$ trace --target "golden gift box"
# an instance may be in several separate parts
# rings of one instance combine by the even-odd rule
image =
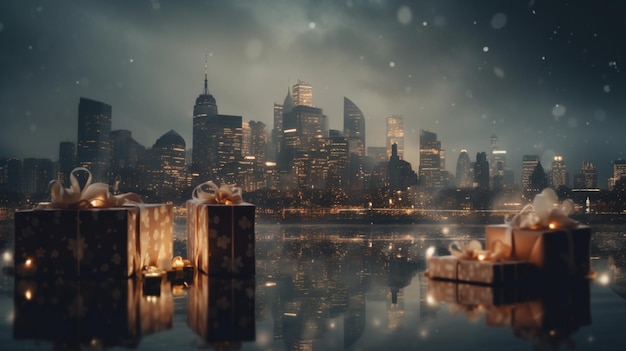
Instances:
[[[446,256],[432,256],[427,259],[428,275],[431,279],[439,279],[464,282],[492,285],[496,284],[513,284],[525,279],[529,276],[529,265],[525,262],[509,262],[485,261],[465,259],[461,259],[451,255]]]

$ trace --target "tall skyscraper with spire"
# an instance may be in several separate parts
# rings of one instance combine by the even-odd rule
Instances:
[[[346,97],[344,97],[344,137],[348,139],[350,153],[356,154],[359,156],[364,157],[366,148],[365,131],[365,118],[363,114],[356,104]]]
[[[242,116],[219,115],[215,98],[209,93],[207,73],[208,67],[205,55],[204,89],[196,100],[193,113],[192,170],[195,175],[194,184],[212,179],[219,181],[224,179],[224,167],[228,164],[236,164],[242,157]]]
[[[77,151],[76,155],[78,164],[90,170],[92,174],[94,182],[100,182],[109,183],[108,174],[110,169],[111,151],[111,142],[110,137],[112,118],[112,110],[111,106],[105,103],[81,97],[78,109],[78,138]]]

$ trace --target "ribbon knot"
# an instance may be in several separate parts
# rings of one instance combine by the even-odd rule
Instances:
[[[76,167],[70,174],[70,188],[64,188],[61,182],[57,180],[50,181],[49,186],[51,194],[51,203],[46,206],[49,208],[59,208],[63,209],[76,208],[93,208],[116,207],[136,204],[142,202],[139,196],[134,193],[127,193],[118,195],[114,195],[109,192],[109,185],[105,183],[92,183],[92,175],[90,171],[83,167]],[[77,172],[87,172],[88,178],[83,187],[81,188],[75,174]]]
[[[210,204],[238,204],[242,203],[241,188],[227,185],[223,185],[219,187],[212,181],[208,181],[195,187],[192,193],[192,200],[197,203]]]
[[[570,199],[566,199],[559,204],[558,197],[553,189],[549,188],[545,188],[541,193],[536,195],[531,204],[526,205],[522,210],[511,219],[504,222],[515,229],[530,229],[534,230],[543,229],[569,229],[577,227],[580,223],[568,217],[574,210],[574,202]]]
[[[502,241],[498,240],[492,245],[491,250],[484,250],[481,243],[476,240],[472,240],[466,246],[456,241],[453,242],[449,245],[449,249],[452,255],[459,259],[465,260],[488,261],[497,261],[502,260],[510,256],[512,248],[508,245],[504,244]]]

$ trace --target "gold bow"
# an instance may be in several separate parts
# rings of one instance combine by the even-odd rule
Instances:
[[[208,181],[195,187],[192,193],[192,198],[194,202],[208,204],[240,204],[242,201],[241,188],[237,187],[232,187],[228,185],[223,185],[219,187],[212,181]]]
[[[92,175],[90,171],[83,167],[76,167],[70,174],[70,188],[64,188],[61,182],[57,180],[52,180],[49,184],[51,195],[51,203],[46,207],[63,209],[72,208],[88,208],[117,207],[126,205],[130,205],[142,202],[139,196],[134,193],[129,193],[118,195],[112,195],[109,191],[109,185],[105,183],[92,183]],[[82,190],[74,173],[81,171],[88,172],[88,178]]]
[[[510,256],[512,248],[508,245],[504,244],[502,241],[498,240],[493,244],[491,250],[484,250],[481,243],[476,240],[472,240],[469,244],[465,245],[455,241],[449,245],[449,249],[452,255],[459,259],[465,260],[488,261],[497,261],[502,260]]]
[[[574,204],[571,199],[567,199],[560,203],[558,201],[558,197],[553,189],[549,188],[545,188],[541,193],[536,195],[531,204],[527,205],[509,221],[504,221],[515,229],[530,229],[534,230],[543,229],[569,229],[577,227],[580,223],[568,217],[574,211]]]

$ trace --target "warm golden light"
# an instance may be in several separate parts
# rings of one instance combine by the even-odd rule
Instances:
[[[31,300],[32,298],[32,292],[30,290],[26,290],[24,295],[26,299],[27,300]]]
[[[31,259],[27,259],[25,262],[26,267],[30,267],[32,265],[32,261]]]
[[[549,224],[549,228],[552,229],[556,229],[557,227],[557,225],[556,224],[552,222],[552,223]]]
[[[487,255],[485,254],[478,254],[478,260],[481,261],[485,260],[487,257]]]
[[[608,285],[610,282],[610,278],[608,274],[605,273],[600,275],[597,278],[598,283],[602,285]]]

